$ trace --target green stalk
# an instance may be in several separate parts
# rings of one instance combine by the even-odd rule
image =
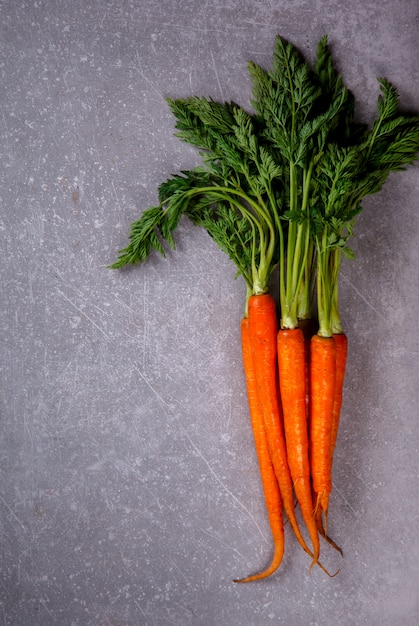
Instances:
[[[309,229],[306,229],[307,244],[307,253],[304,265],[304,272],[299,291],[297,309],[297,319],[300,320],[309,319],[312,317],[311,292],[313,278],[314,256],[314,245],[310,237]]]
[[[311,300],[311,289],[313,277],[314,247],[310,234],[309,207],[309,194],[310,186],[314,165],[314,159],[312,158],[309,164],[308,169],[304,171],[303,186],[303,194],[302,213],[307,215],[307,223],[305,231],[306,240],[305,241],[305,253],[303,265],[303,272],[302,281],[299,292],[297,315],[297,319],[308,319],[312,317]]]
[[[185,193],[185,197],[203,193],[229,202],[234,206],[249,220],[252,225],[252,229],[257,228],[259,236],[259,264],[256,263],[256,235],[253,236],[252,251],[252,270],[253,292],[256,294],[262,294],[267,292],[269,279],[272,268],[272,261],[276,245],[275,229],[266,206],[262,206],[241,190],[225,186],[208,186],[189,190]],[[237,198],[241,199],[253,209],[253,213],[241,202]]]
[[[339,275],[342,255],[342,251],[336,247],[331,253],[331,259],[332,291],[331,298],[332,302],[331,305],[331,317],[332,333],[339,334],[343,332],[343,328],[341,322],[339,303]]]
[[[294,220],[290,220],[288,224],[288,234],[286,260],[282,274],[282,285],[280,290],[281,296],[281,326],[284,328],[295,328],[297,323],[296,311],[294,315],[292,310],[293,296],[292,288],[293,282],[293,275],[295,271],[296,255],[296,247],[298,226]],[[298,190],[296,176],[295,165],[290,163],[289,181],[290,187],[289,209],[293,212],[296,211]]]
[[[244,317],[247,318],[248,316],[248,306],[250,297],[253,295],[253,287],[246,282],[246,291],[245,304]]]
[[[290,221],[288,233],[286,283],[281,293],[281,327],[286,328],[296,328],[298,324],[298,318],[311,317],[310,294],[310,287],[311,283],[313,247],[310,241],[310,228],[308,203],[309,197],[310,184],[313,168],[312,160],[308,167],[303,170],[302,199],[299,211],[302,222]],[[290,210],[294,212],[298,211],[298,192],[296,170],[295,165],[291,164],[290,171]]]
[[[332,308],[332,299],[333,287],[330,275],[330,256],[331,250],[328,244],[328,230],[326,226],[324,226],[321,243],[317,237],[317,299],[318,307],[319,327],[318,334],[323,337],[331,337],[333,333],[332,328],[331,314]]]

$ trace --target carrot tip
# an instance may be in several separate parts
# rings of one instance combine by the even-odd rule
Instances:
[[[275,551],[273,559],[270,565],[265,569],[257,574],[251,575],[241,579],[234,579],[233,582],[238,583],[244,583],[256,581],[261,580],[267,578],[276,572],[281,564],[283,556],[283,550],[282,546]]]
[[[325,534],[323,537],[326,542],[337,551],[339,552],[342,557],[344,556],[343,553],[342,549],[327,535]]]
[[[324,531],[326,536],[327,536],[328,524],[328,511],[326,510],[324,510]]]
[[[338,552],[339,552],[342,557],[344,556],[343,553],[342,549],[334,542],[332,538],[327,535],[323,526],[319,529],[320,536],[321,535],[326,542]]]
[[[269,572],[271,573],[262,573],[248,576],[248,577],[240,579],[233,579],[232,583],[245,583],[254,582],[260,580],[262,580],[270,576],[273,572]]]
[[[316,517],[316,516],[320,510],[320,508],[319,508],[321,503],[320,500],[320,494],[317,494],[316,497],[316,501],[313,513],[313,516]]]
[[[325,526],[323,522],[323,515],[322,510],[320,505],[315,512],[315,518],[318,531],[321,536],[326,542],[343,556],[343,552],[341,548],[334,542],[332,538],[328,536],[326,530]]]
[[[315,565],[319,566],[324,573],[329,577],[332,578],[336,576],[340,571],[340,567],[334,574],[332,574],[328,571],[326,567],[321,564],[320,561],[313,559],[313,560],[309,568],[309,572],[310,576],[312,573],[312,569]]]
[[[243,583],[250,582],[249,578],[250,578],[249,576],[248,578],[240,579],[233,579],[232,583]]]
[[[318,559],[314,558],[313,559],[310,565],[309,569],[309,573],[311,576],[312,570],[314,566],[319,564]],[[323,570],[327,573],[327,569],[322,567]]]
[[[263,571],[253,575],[251,575],[241,579],[233,579],[233,583],[245,583],[252,582],[265,579],[274,574],[279,567],[280,563],[275,563]]]
[[[327,575],[331,578],[333,578],[339,574],[340,570],[340,568],[338,568],[338,569],[334,574],[330,574],[330,573],[326,571]]]

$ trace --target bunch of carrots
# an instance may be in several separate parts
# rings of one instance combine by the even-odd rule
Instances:
[[[326,571],[320,560],[320,536],[340,551],[328,535],[329,498],[332,491],[332,465],[340,417],[347,352],[347,338],[342,327],[339,309],[339,278],[342,256],[354,258],[348,245],[364,196],[378,192],[391,171],[400,170],[416,160],[419,150],[419,117],[400,112],[397,89],[382,77],[376,119],[369,125],[355,121],[355,99],[334,67],[326,36],[320,40],[313,68],[293,45],[279,36],[275,40],[272,68],[267,71],[251,61],[248,67],[252,81],[252,113],[232,102],[220,103],[202,96],[167,101],[176,119],[177,136],[200,149],[202,164],[194,169],[179,173],[159,186],[159,204],[146,210],[131,226],[130,241],[111,268],[144,261],[153,249],[165,255],[165,241],[174,249],[173,233],[183,215],[205,230],[234,263],[246,286],[245,311],[241,324],[242,352],[252,428],[274,548],[272,560],[264,570],[235,582],[249,582],[268,577],[280,566],[284,552],[284,512],[298,541],[311,560],[310,569],[316,564]],[[301,530],[296,516],[294,500],[298,503],[305,529]],[[280,294],[278,303],[269,292],[275,280]]]

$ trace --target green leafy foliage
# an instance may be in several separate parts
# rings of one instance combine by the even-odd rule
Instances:
[[[202,211],[199,206],[187,214],[194,224],[205,229],[223,252],[225,252],[237,267],[238,275],[242,275],[250,289],[252,286],[251,269],[252,263],[252,242],[255,236],[255,232],[248,220],[240,216],[237,210],[226,202],[218,201],[216,208],[205,206]]]
[[[146,210],[137,221],[131,225],[129,245],[120,251],[119,259],[110,267],[116,269],[129,264],[136,264],[145,261],[153,249],[165,257],[165,243],[175,250],[175,244],[172,233],[177,227],[182,216],[189,218],[192,223],[205,229],[220,248],[232,260],[250,288],[252,284],[252,264],[260,262],[260,233],[256,226],[256,216],[249,220],[249,207],[239,201],[242,197],[240,191],[237,199],[234,194],[229,198],[229,188],[218,186],[213,176],[205,170],[198,169],[183,172],[169,179],[160,185],[159,192],[160,205]]]
[[[370,131],[365,133],[364,141],[361,145],[365,155],[365,168],[369,171],[381,171],[383,175],[383,181],[389,172],[403,169],[417,158],[419,143],[419,117],[413,115],[401,114],[399,110],[399,96],[396,88],[382,77],[379,81],[381,89],[381,93],[378,98],[377,108],[379,114]]]
[[[316,216],[320,213],[322,221],[327,224],[332,216],[335,221],[334,230],[346,230],[345,241],[352,234],[352,230],[348,228],[360,211],[362,198],[380,191],[390,172],[403,169],[417,158],[419,147],[419,117],[402,114],[398,111],[399,99],[397,91],[386,79],[380,79],[381,93],[378,99],[378,116],[370,128],[364,128],[362,134],[355,133],[351,136],[353,144],[349,145],[346,140],[341,143],[333,142],[328,143],[317,165],[315,185],[321,201]],[[339,237],[335,242],[342,242]]]
[[[113,268],[144,261],[153,249],[164,255],[166,246],[175,247],[173,233],[183,215],[205,230],[234,263],[250,288],[264,289],[271,270],[279,264],[281,304],[292,318],[306,278],[312,272],[313,246],[317,248],[318,273],[322,282],[318,295],[322,315],[327,317],[334,306],[326,298],[335,298],[340,254],[352,258],[353,254],[348,245],[364,197],[380,190],[391,171],[403,170],[417,158],[419,150],[419,117],[401,112],[398,90],[385,78],[378,78],[380,90],[377,103],[377,118],[369,125],[355,121],[355,99],[335,67],[326,35],[319,41],[315,63],[312,68],[294,45],[279,36],[275,40],[272,67],[267,71],[252,61],[247,65],[252,85],[252,114],[233,102],[220,103],[210,98],[194,97],[166,100],[176,120],[176,134],[182,140],[198,148],[202,161],[200,166],[173,176],[158,188],[159,205],[146,210],[131,227],[129,245],[122,250]]]
[[[313,150],[321,151],[329,135],[340,126],[347,126],[353,112],[353,98],[338,74],[334,71],[325,38],[319,46],[317,65],[317,75],[304,60],[295,47],[277,36],[272,71],[265,71],[259,66],[251,62],[249,68],[253,86],[253,98],[252,103],[262,123],[262,132],[265,138],[277,147],[285,160],[302,167],[306,166],[308,160],[313,157]]]
[[[108,267],[115,269],[119,269],[128,264],[137,264],[146,260],[153,248],[164,256],[164,249],[160,238],[163,228],[168,234],[168,229],[163,225],[167,218],[161,207],[152,207],[143,212],[141,218],[131,224],[129,236],[130,241],[128,246],[119,251],[119,256],[118,260]],[[173,241],[170,235],[168,242],[173,246]]]

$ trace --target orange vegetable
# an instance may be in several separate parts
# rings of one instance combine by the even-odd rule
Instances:
[[[260,471],[268,517],[274,543],[274,553],[270,565],[260,573],[237,580],[233,582],[249,582],[259,580],[267,577],[274,573],[281,564],[284,552],[284,532],[282,511],[283,507],[278,483],[270,456],[262,411],[258,393],[249,327],[249,320],[245,316],[241,323],[242,353],[246,382],[251,423]]]
[[[307,428],[306,389],[306,380],[305,371],[306,367],[305,344],[303,331],[299,328],[293,329],[281,329],[277,335],[279,378],[288,462],[296,496],[313,545],[313,559],[311,567],[319,560],[320,544],[315,520],[313,514],[313,507],[310,477],[309,448],[309,442]]]
[[[332,429],[331,436],[331,452],[332,462],[338,431],[342,402],[343,386],[346,366],[348,342],[347,337],[344,333],[333,334],[336,346],[336,368],[335,389],[333,409]]]
[[[307,427],[308,433],[310,432],[309,423],[310,394],[310,347],[311,339],[316,333],[318,329],[318,325],[315,319],[311,318],[307,318],[298,320],[298,326],[303,332],[304,340],[305,362],[305,375],[306,397],[306,405]]]
[[[267,294],[250,296],[248,307],[249,330],[252,347],[257,386],[270,454],[279,486],[284,508],[291,526],[300,544],[307,553],[312,555],[300,531],[294,510],[293,487],[288,464],[279,393],[277,357],[277,341],[278,325],[275,302],[271,296]]]
[[[327,337],[316,335],[311,339],[310,366],[310,382],[311,386],[310,409],[310,433],[311,467],[312,482],[316,500],[315,509],[320,505],[324,516],[324,529],[327,534],[328,501],[332,488],[331,470],[332,460],[331,452],[333,411],[335,395],[336,367],[336,345],[334,337]]]
[[[334,333],[333,337],[335,341],[336,349],[335,391],[334,394],[331,431],[331,444],[330,463],[331,465],[330,472],[332,476],[333,461],[333,457],[338,431],[342,401],[343,384],[346,366],[348,340],[344,332]],[[315,514],[316,522],[319,533],[323,536],[326,541],[342,554],[342,550],[327,534],[323,522],[322,513],[323,515],[322,506],[318,503]]]

